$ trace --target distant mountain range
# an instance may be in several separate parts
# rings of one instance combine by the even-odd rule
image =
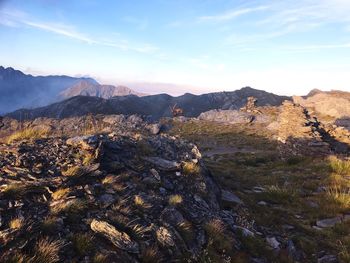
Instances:
[[[146,96],[141,97],[133,95],[114,97],[107,99],[97,97],[83,96],[76,96],[60,102],[44,107],[34,109],[18,110],[6,115],[18,119],[31,119],[41,117],[63,118],[88,114],[137,114],[149,116],[153,119],[158,119],[162,117],[171,116],[171,112],[170,107],[174,105],[183,109],[185,116],[192,117],[196,117],[203,112],[214,109],[238,109],[246,104],[247,97],[252,96],[257,97],[259,106],[269,105],[274,106],[280,105],[285,100],[289,100],[292,98],[285,96],[280,96],[267,92],[246,87],[232,92],[219,92],[200,95],[195,95],[187,93],[181,96],[175,97],[166,94],[162,94]]]
[[[79,95],[100,97],[107,99],[116,96],[123,96],[132,94],[139,96],[146,95],[134,91],[126,87],[121,86],[101,85],[95,80],[91,78],[78,78],[66,76],[34,76],[25,74],[22,72],[11,67],[7,68],[0,66],[0,113],[10,112],[22,108],[31,108],[43,106],[75,96]]]

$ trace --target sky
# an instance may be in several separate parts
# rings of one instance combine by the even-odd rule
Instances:
[[[91,76],[103,84],[128,84],[143,92],[159,93],[164,92],[177,95],[187,92],[198,94],[207,92],[235,90],[245,86],[285,95],[305,95],[312,89],[330,90],[335,89],[350,91],[350,0],[149,0],[145,1],[127,0],[0,0],[0,65],[15,68],[34,75],[64,74],[74,76]]]

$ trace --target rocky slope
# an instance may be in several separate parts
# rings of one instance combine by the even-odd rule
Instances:
[[[236,256],[240,244],[234,237],[237,231],[253,235],[254,228],[244,228],[243,222],[233,209],[243,203],[230,191],[221,191],[201,161],[201,155],[195,145],[168,135],[152,135],[137,124],[133,129],[115,131],[110,134],[68,138],[61,137],[35,140],[20,140],[9,145],[0,145],[0,215],[1,261],[24,262],[203,262],[209,252],[222,262]]]
[[[130,95],[143,96],[147,95],[135,91],[124,86],[102,85],[83,80],[77,83],[71,87],[63,91],[59,94],[59,98],[62,100],[76,96],[80,95],[85,96],[99,97],[100,98],[109,99],[116,96],[125,96]]]
[[[280,96],[247,87],[236,91],[230,92],[219,92],[200,95],[186,94],[178,97],[174,97],[164,94],[140,97],[134,96],[116,97],[106,100],[101,98],[80,96],[74,97],[70,99],[44,107],[30,110],[19,110],[6,115],[18,119],[31,119],[39,117],[64,118],[75,116],[81,116],[87,114],[138,114],[148,116],[157,121],[160,117],[167,117],[171,116],[171,111],[170,107],[174,105],[183,109],[184,116],[191,117],[196,117],[203,112],[214,109],[238,109],[244,106],[248,97],[253,96],[257,98],[259,106],[268,105],[278,106],[289,97]]]
[[[350,92],[336,91],[337,90],[326,92],[314,90],[304,97],[296,97],[298,96],[293,97],[294,102],[304,107],[309,109],[309,111],[314,112],[325,117],[331,118],[332,120],[337,119],[349,118],[350,114]]]

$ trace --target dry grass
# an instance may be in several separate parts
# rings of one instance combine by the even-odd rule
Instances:
[[[227,230],[225,225],[223,221],[219,219],[213,219],[206,223],[204,227],[206,231],[209,238],[213,242],[211,242],[214,247],[220,251],[229,251],[233,248],[234,242],[233,238],[227,235],[226,234]]]
[[[94,162],[95,158],[96,157],[92,154],[89,153],[85,155],[83,159],[83,165],[89,165]]]
[[[49,130],[45,129],[40,130],[29,128],[28,128],[20,131],[18,131],[14,133],[7,138],[7,143],[11,143],[16,141],[25,140],[31,139],[32,140],[43,138],[46,138],[49,134]]]
[[[16,217],[18,218],[13,218],[9,223],[9,227],[12,229],[18,229],[22,228],[22,227],[24,223],[24,219],[21,217]]]
[[[52,197],[54,200],[58,200],[68,196],[69,192],[70,192],[70,188],[63,188],[56,190],[53,194],[52,192]]]
[[[169,205],[175,206],[181,204],[183,201],[183,199],[181,195],[175,194],[177,195],[172,195],[170,196],[168,201]]]
[[[59,255],[59,251],[62,246],[63,246],[63,242],[58,240],[53,240],[46,238],[41,238],[37,243],[35,247],[34,255],[30,260],[29,262],[34,263],[52,263],[59,262],[60,260]]]
[[[330,156],[328,159],[332,171],[340,175],[350,175],[350,160],[342,160],[338,158],[335,156]]]
[[[200,169],[199,165],[192,162],[184,162],[182,167],[183,169],[184,176],[185,175],[198,175],[200,171]]]
[[[76,166],[72,166],[74,167],[71,167],[64,171],[62,171],[62,175],[64,176],[71,177],[79,177],[84,175],[85,174],[85,170],[84,167]]]
[[[116,181],[117,177],[114,175],[108,175],[102,180],[102,184],[112,184]]]
[[[110,262],[108,260],[108,256],[101,253],[97,253],[94,257],[92,261],[94,263],[106,263]]]
[[[18,183],[14,183],[14,184],[9,185],[3,190],[3,194],[7,197],[17,199],[15,198],[20,198],[29,193],[44,193],[47,191],[46,190],[43,186],[37,185],[26,185]]]
[[[147,247],[146,248],[142,250],[141,255],[141,261],[144,263],[157,263],[162,262],[162,258],[159,251],[158,247],[155,245]]]
[[[74,234],[72,238],[72,242],[75,252],[80,256],[82,256],[88,253],[93,247],[93,238],[90,234],[86,233],[76,233],[78,234]]]
[[[143,198],[143,197],[139,195],[135,195],[134,200],[134,204],[139,207],[144,209],[148,209],[152,207],[151,204],[147,203]]]
[[[341,208],[348,209],[350,208],[350,190],[349,188],[345,189],[339,186],[332,186],[327,189],[327,195],[335,201]]]

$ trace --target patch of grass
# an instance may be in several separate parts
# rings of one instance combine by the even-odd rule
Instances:
[[[331,167],[332,171],[338,174],[343,175],[350,175],[350,160],[342,160],[338,158],[335,156],[330,156],[328,159],[330,167]]]
[[[11,143],[17,141],[25,140],[29,139],[33,140],[42,138],[46,138],[49,134],[49,130],[47,129],[42,129],[40,130],[31,128],[27,128],[20,131],[15,132],[8,137],[7,139],[7,143]]]
[[[185,162],[182,164],[182,168],[184,175],[188,176],[191,175],[198,175],[200,173],[200,169],[199,165],[192,162]]]
[[[265,201],[273,203],[283,203],[281,204],[287,203],[293,201],[294,193],[293,191],[284,187],[280,187],[277,185],[274,185],[267,187],[266,191],[260,194],[260,197]]]
[[[175,194],[177,195],[172,195],[170,196],[168,201],[169,205],[176,206],[182,203],[183,201],[183,199],[181,195]]]
[[[338,205],[342,208],[346,209],[350,208],[350,190],[349,188],[345,189],[339,186],[328,187],[327,192],[328,196],[337,202]]]
[[[63,242],[59,240],[54,240],[47,238],[41,238],[37,243],[35,247],[34,254],[34,255],[30,260],[29,262],[34,263],[52,263],[59,262],[60,260],[59,255],[59,251],[62,246],[63,246]]]
[[[80,256],[86,255],[88,252],[92,250],[93,246],[93,238],[90,234],[86,233],[75,233],[72,238],[72,242],[75,252]]]
[[[16,217],[18,218],[13,218],[11,221],[10,219],[9,226],[11,229],[18,229],[22,228],[22,227],[24,223],[24,219],[21,217]]]
[[[63,188],[56,190],[53,194],[52,192],[52,197],[54,200],[58,200],[68,196],[69,192],[70,192],[70,188]]]

